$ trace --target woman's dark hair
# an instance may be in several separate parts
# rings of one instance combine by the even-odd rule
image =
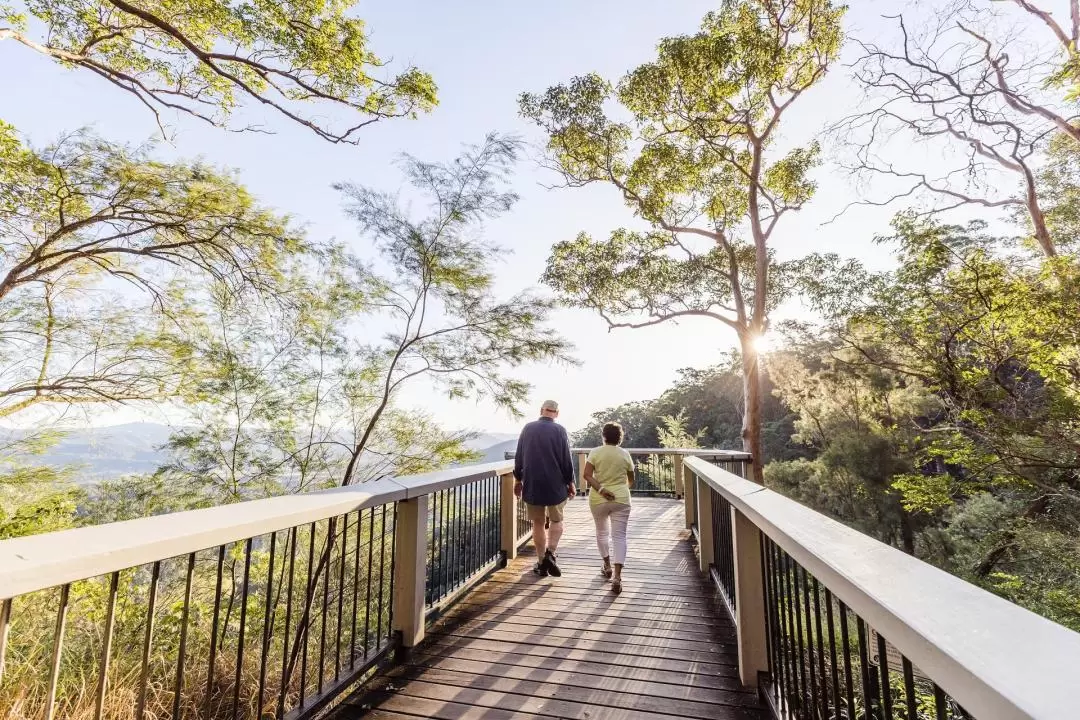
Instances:
[[[605,444],[614,445],[619,445],[623,439],[623,428],[619,423],[613,422],[605,423],[602,429],[602,436]]]

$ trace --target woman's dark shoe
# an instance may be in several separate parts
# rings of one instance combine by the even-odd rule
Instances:
[[[545,559],[537,561],[534,566],[533,569],[534,574],[541,577],[545,577],[548,575],[548,571],[545,556]]]
[[[613,572],[611,568],[607,566],[602,566],[600,573],[604,578],[609,580],[612,578]]]
[[[617,578],[612,581],[612,591],[616,594],[620,594],[622,590],[622,583],[621,578]]]
[[[546,570],[546,573],[553,577],[561,577],[562,574],[560,569],[557,564],[557,556],[549,550],[546,551],[543,564]]]

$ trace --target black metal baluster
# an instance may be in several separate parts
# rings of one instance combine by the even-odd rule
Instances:
[[[942,689],[935,683],[933,686],[934,701],[936,720],[949,720],[949,715],[946,696]]]
[[[337,614],[336,633],[334,638],[335,652],[334,677],[335,681],[340,678],[341,662],[341,643],[343,627],[343,617],[345,581],[345,573],[348,539],[348,514],[344,514],[343,519],[342,542],[339,554],[339,567],[337,593],[337,599],[338,607]]]
[[[813,587],[815,614],[815,625],[818,645],[819,673],[821,685],[821,718],[827,718],[829,713],[829,690],[825,664],[825,643],[823,631],[821,597],[818,579],[813,577]]]
[[[173,719],[177,720],[181,719],[181,709],[184,678],[187,642],[193,579],[196,559],[196,554],[193,552],[189,554],[185,582],[185,587],[177,662],[177,667],[173,707]]]
[[[782,558],[782,551],[773,542],[774,567],[775,577],[774,582],[776,586],[779,603],[778,608],[778,621],[780,625],[780,651],[783,668],[783,674],[785,682],[782,690],[784,698],[784,708],[790,713],[792,709],[791,706],[796,693],[796,681],[793,675],[793,666],[790,648],[790,632],[788,624],[787,605],[787,598],[784,589],[783,575],[784,569]]]
[[[109,584],[108,604],[103,639],[103,645],[96,697],[95,712],[95,720],[101,720],[103,716],[105,697],[107,691],[109,666],[115,621],[115,613],[118,591],[119,571],[111,573]],[[4,642],[3,637],[6,626],[6,617],[10,611],[10,600],[4,603],[4,610],[0,610],[0,681],[2,681],[3,649]]]
[[[800,716],[805,716],[805,710],[807,694],[806,679],[806,669],[804,663],[802,630],[797,589],[797,570],[794,561],[784,552],[784,558],[786,567],[785,578],[790,606],[791,621],[793,633],[792,644],[793,658],[796,664],[796,673],[798,680],[798,709]]]
[[[830,590],[825,587],[825,596],[830,651],[832,691],[835,720],[843,720],[840,712],[841,706],[839,672],[836,648],[835,628],[833,608],[833,598]]]
[[[806,658],[809,670],[810,686],[810,694],[809,703],[810,715],[814,715],[814,708],[818,706],[820,696],[818,692],[817,671],[815,667],[814,640],[812,625],[809,586],[805,569],[798,565],[796,577],[801,576],[802,598],[805,610],[806,632]]]
[[[269,551],[270,555],[265,592],[265,599],[263,621],[263,637],[261,649],[256,717],[261,718],[264,705],[264,697],[266,684],[267,662],[274,625],[273,584],[275,565],[277,531],[271,534]]]
[[[877,633],[877,642],[879,657],[879,667],[881,678],[881,694],[883,717],[887,720],[891,720],[893,712],[891,682],[887,654],[887,648],[885,638],[879,633]]]
[[[449,535],[447,531],[448,505],[448,498],[449,490],[444,490],[439,492],[442,497],[441,502],[440,538],[439,551],[440,555],[439,560],[440,580],[436,592],[433,597],[433,601],[438,601],[445,594],[447,585],[448,557],[448,551]]]
[[[796,642],[802,682],[800,690],[800,706],[804,716],[809,718],[813,707],[814,683],[813,662],[807,663],[807,652],[806,639],[803,626],[803,610],[800,585],[801,566],[792,560],[792,584],[794,609],[796,624]],[[809,673],[807,667],[809,663]]]
[[[241,684],[242,684],[248,598],[249,594],[250,580],[251,553],[253,540],[249,537],[245,544],[245,557],[241,596],[237,651],[236,670],[234,682],[232,713],[233,720],[237,718],[239,709]]]
[[[766,614],[769,652],[769,666],[771,689],[774,702],[779,709],[781,693],[779,688],[782,683],[782,671],[779,660],[778,644],[779,640],[776,624],[776,613],[777,599],[775,589],[771,556],[772,551],[771,542],[765,534],[761,533],[759,537],[762,559],[762,568],[766,600],[765,606]]]
[[[367,575],[367,587],[365,595],[365,622],[364,645],[364,658],[367,659],[369,651],[370,629],[370,612],[372,576],[373,575],[372,566],[375,537],[374,528],[374,506],[369,511],[369,529]]]
[[[354,569],[352,583],[352,611],[350,643],[349,642],[350,669],[354,669],[357,652],[357,632],[358,606],[360,578],[360,558],[362,538],[362,509],[357,511],[356,526],[356,536],[354,556]]]
[[[382,531],[380,535],[380,571],[379,594],[379,615],[377,621],[377,641],[376,650],[381,649],[383,637],[382,630],[382,623],[384,611],[383,599],[386,582],[384,573],[385,569],[386,522],[386,517],[387,507],[385,503],[382,507],[380,527]]]
[[[209,654],[207,677],[207,685],[205,703],[205,716],[208,720],[214,717],[212,710],[214,676],[217,654],[218,629],[220,616],[220,609],[223,581],[223,571],[226,549],[225,545],[220,545],[219,549],[216,573],[216,585]]]
[[[63,645],[70,594],[70,584],[64,584],[60,590],[56,624],[55,628],[52,660],[49,681],[46,711],[46,720],[52,720],[55,716],[56,698]]]
[[[902,667],[907,720],[918,720],[918,710],[915,689],[914,675],[912,663],[908,660],[906,656],[902,656]]]
[[[855,714],[855,701],[853,675],[851,665],[850,639],[848,610],[842,600],[839,604],[842,645],[844,662],[847,712],[847,716],[850,720],[854,720]]]
[[[484,538],[481,533],[482,521],[479,504],[479,496],[485,481],[481,480],[470,485],[470,504],[472,516],[472,528],[469,540],[470,552],[472,556],[470,563],[470,576],[479,570],[483,565],[481,542]]]
[[[140,682],[136,715],[136,720],[142,720],[145,716],[146,701],[150,656],[152,647],[157,594],[160,574],[160,561],[153,562],[151,582],[149,589],[148,608],[143,647],[140,675]]]
[[[870,667],[866,626],[862,618],[856,615],[861,670],[862,688],[864,704],[864,720],[873,720],[872,710],[873,700],[873,684],[870,675]]]
[[[461,574],[463,563],[462,554],[463,546],[463,534],[462,527],[466,518],[462,506],[460,486],[454,486],[453,491],[454,495],[453,506],[454,517],[453,526],[453,557],[451,591],[457,589],[461,583]]]
[[[299,535],[298,528],[294,526],[290,529],[287,541],[289,548],[289,565],[286,595],[286,610],[285,614],[282,657],[282,671],[279,680],[279,692],[277,704],[277,717],[282,718],[285,714],[285,706],[291,678],[290,665],[290,640],[294,586],[295,562]]]
[[[330,518],[327,523],[328,533],[324,545],[323,556],[326,560],[323,564],[322,595],[322,600],[320,612],[320,629],[319,656],[317,683],[317,692],[321,693],[324,686],[325,652],[327,635],[327,616],[329,600],[330,574],[336,542],[336,518]]]
[[[311,612],[315,594],[315,587],[313,583],[314,557],[316,542],[316,523],[311,523],[309,527],[309,540],[307,577],[304,591],[303,606],[301,611],[299,631],[303,645],[301,656],[301,671],[298,706],[302,708],[305,704],[307,692],[307,678],[309,642],[311,623]]]

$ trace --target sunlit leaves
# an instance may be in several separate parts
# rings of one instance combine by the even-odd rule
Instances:
[[[270,109],[332,141],[354,142],[361,127],[384,117],[413,117],[436,106],[436,87],[430,75],[410,66],[395,75],[382,71],[386,63],[372,51],[364,21],[350,15],[354,2],[343,0],[252,0],[235,4],[221,0],[171,0],[149,3],[138,0],[30,0],[16,5],[0,5],[0,21],[9,23],[25,44],[69,67],[83,68],[137,97],[151,112],[178,111],[220,125],[228,123],[242,102]],[[316,103],[325,109],[336,106],[356,116],[341,121],[339,127],[304,107]],[[37,21],[28,27],[21,19],[26,15]]]

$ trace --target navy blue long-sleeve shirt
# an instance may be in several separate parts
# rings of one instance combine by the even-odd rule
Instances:
[[[568,498],[568,486],[574,485],[574,472],[568,437],[565,429],[550,418],[543,417],[525,425],[519,437],[515,458],[514,477],[523,483],[523,500],[530,505],[545,506],[557,505]]]

